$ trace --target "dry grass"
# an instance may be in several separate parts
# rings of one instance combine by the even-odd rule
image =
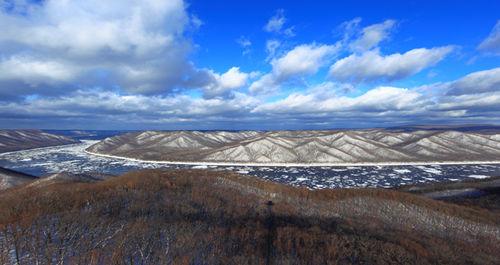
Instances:
[[[231,173],[195,170],[167,171],[148,170],[129,173],[119,177],[96,183],[58,183],[41,188],[24,186],[0,194],[0,264],[26,263],[107,264],[266,264],[268,257],[272,264],[498,264],[499,243],[494,230],[499,228],[499,216],[484,210],[467,208],[395,191],[373,189],[359,190],[327,190],[315,191],[287,186]],[[271,214],[266,203],[273,200]],[[400,215],[413,216],[407,219]]]

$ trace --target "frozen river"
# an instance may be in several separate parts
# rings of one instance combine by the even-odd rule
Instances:
[[[39,176],[62,171],[79,173],[86,172],[98,172],[112,174],[120,174],[132,170],[148,168],[209,168],[213,170],[229,170],[287,184],[312,188],[368,187],[392,187],[400,185],[444,181],[456,181],[472,178],[484,178],[492,176],[500,176],[500,164],[427,165],[383,166],[354,166],[346,167],[334,166],[312,167],[276,167],[224,166],[173,165],[143,162],[96,156],[83,152],[86,148],[97,141],[86,140],[78,144],[51,147],[20,151],[0,154],[0,166]]]

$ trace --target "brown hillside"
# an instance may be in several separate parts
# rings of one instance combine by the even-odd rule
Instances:
[[[104,181],[92,183],[64,182],[44,186],[26,185],[0,193],[0,264],[46,264],[50,263],[75,264],[485,264],[498,264],[500,257],[500,219],[498,215],[482,209],[473,209],[395,191],[376,189],[326,190],[314,191],[277,184],[231,173],[192,170],[162,171],[149,170],[130,173]]]

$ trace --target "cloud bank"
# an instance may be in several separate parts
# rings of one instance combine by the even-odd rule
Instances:
[[[413,123],[500,123],[500,67],[468,72],[457,78],[413,85],[397,83],[434,67],[453,56],[457,46],[449,45],[410,48],[402,51],[387,52],[385,45],[393,40],[398,21],[390,19],[362,27],[360,17],[343,23],[338,28],[341,32],[339,39],[322,38],[322,42],[297,40],[298,32],[288,21],[284,10],[279,10],[258,30],[266,36],[261,43],[243,32],[231,40],[246,58],[262,52],[256,68],[240,65],[233,65],[225,69],[198,66],[193,58],[199,46],[192,37],[203,29],[204,21],[190,12],[183,0],[159,1],[155,0],[63,1],[49,0],[40,2],[0,0],[0,23],[3,27],[0,36],[0,123],[5,127],[81,128],[164,129],[289,129],[386,126]],[[499,54],[499,22],[488,36],[477,45],[477,50],[489,54]]]

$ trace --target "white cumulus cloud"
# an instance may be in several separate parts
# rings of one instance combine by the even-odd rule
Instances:
[[[235,89],[240,88],[246,85],[250,75],[249,73],[245,73],[240,71],[239,67],[232,67],[226,72],[222,74],[212,73],[214,80],[212,83],[204,88],[204,93],[205,97],[210,98],[225,96],[231,95],[230,92]]]
[[[354,97],[340,96],[333,91],[326,93],[323,86],[322,90],[315,89],[304,93],[293,93],[284,99],[279,101],[265,104],[256,108],[254,111],[259,112],[288,113],[288,114],[299,113],[334,113],[347,112],[360,114],[364,112],[369,113],[378,113],[388,111],[395,111],[414,110],[416,106],[423,107],[425,100],[421,94],[415,91],[403,88],[389,87],[378,87],[368,91],[360,96]],[[326,89],[336,89],[334,86]]]
[[[431,49],[423,48],[414,49],[402,54],[396,53],[385,56],[380,54],[379,50],[368,51],[362,54],[353,54],[337,61],[331,66],[329,74],[333,79],[341,81],[349,81],[358,82],[380,80],[395,80],[404,78],[410,76],[438,63],[446,57],[455,48],[452,46],[443,46],[445,47],[429,48]]]
[[[79,71],[78,67],[73,65],[69,65],[63,62],[44,60],[39,60],[26,56],[13,56],[0,62],[0,80],[7,80],[16,79],[21,80],[33,87],[35,87],[41,84],[49,84],[71,80],[77,76]]]
[[[264,30],[268,32],[276,33],[284,35],[289,37],[293,37],[295,35],[294,30],[294,28],[292,27],[285,28],[284,26],[287,20],[284,14],[284,10],[283,9],[279,9],[274,16],[270,18],[264,27]]]
[[[244,36],[240,36],[236,41],[241,47],[243,50],[242,54],[245,55],[249,54],[251,51],[252,42],[248,38]]]
[[[269,60],[275,57],[276,53],[278,49],[281,45],[281,43],[280,41],[275,39],[271,39],[266,41],[266,51],[268,55],[266,60],[268,61]]]
[[[396,24],[396,20],[387,20],[378,24],[374,24],[366,27],[361,30],[361,35],[350,44],[350,48],[354,51],[364,51],[369,50],[375,47],[377,47],[380,42],[388,38],[391,31]]]
[[[29,60],[18,60],[18,66],[22,69],[36,68],[42,71],[42,65],[36,65],[32,60],[46,61],[45,69],[53,68],[55,76],[49,78],[88,84],[92,86],[119,86],[129,92],[138,93],[167,93],[177,87],[197,83],[192,79],[199,76],[199,72],[187,58],[192,46],[190,40],[184,36],[187,28],[199,26],[199,18],[187,15],[185,3],[181,0],[160,1],[156,0],[111,0],[107,1],[89,0],[62,1],[49,0],[38,3],[21,1],[11,2],[12,7],[0,9],[0,23],[2,30],[0,37],[0,64],[9,64],[12,58],[27,58],[27,55],[37,59]],[[9,76],[4,73],[3,80],[19,87],[26,85],[37,85],[32,80],[33,74],[21,72]],[[61,74],[74,68],[78,66],[79,73]],[[84,80],[78,79],[84,75]]]
[[[296,46],[281,57],[272,59],[271,61],[272,69],[271,73],[269,73],[263,76],[258,80],[251,84],[250,91],[255,92],[264,92],[273,90],[282,83],[294,78],[299,78],[303,76],[314,74],[322,67],[326,64],[330,62],[337,53],[339,49],[338,45],[315,44],[314,43]]]

